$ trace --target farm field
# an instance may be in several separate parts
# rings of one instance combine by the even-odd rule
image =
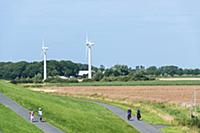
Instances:
[[[48,122],[57,127],[61,129],[65,132],[72,133],[76,132],[83,133],[109,133],[113,132],[118,133],[139,133],[135,129],[130,126],[125,122],[113,114],[109,111],[102,107],[93,103],[76,98],[73,98],[65,96],[60,96],[52,94],[47,94],[39,92],[34,92],[24,88],[24,87],[14,85],[9,83],[5,81],[0,81],[0,92],[7,96],[11,98],[18,103],[28,109],[32,108],[36,113],[39,106],[42,108],[44,113],[44,119]],[[3,119],[0,119],[0,123],[2,123]],[[3,127],[4,129],[10,127]],[[9,128],[12,130],[12,127]],[[13,123],[14,125],[14,120]]]
[[[198,103],[200,103],[200,86],[74,86],[58,87],[53,87],[33,88],[32,89],[32,90],[37,91],[51,92],[64,94],[80,96],[96,97],[100,97],[119,100],[134,101],[144,101],[142,100],[159,102],[178,103],[184,105],[188,105],[192,104],[193,100],[194,88],[196,91],[196,96],[197,94],[196,101]]]

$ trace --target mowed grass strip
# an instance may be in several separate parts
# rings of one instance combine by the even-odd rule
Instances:
[[[168,86],[169,85],[200,85],[200,80],[183,80],[167,81],[157,80],[154,80],[150,81],[131,81],[125,82],[121,81],[105,82],[88,82],[72,83],[61,83],[56,85],[64,86],[68,85],[69,86],[151,86],[164,85]],[[55,84],[49,84],[50,86]]]
[[[49,86],[47,87],[56,86],[60,86],[58,87],[67,86],[162,86],[160,85],[165,86],[182,85],[200,85],[200,80],[177,80],[172,81],[158,80],[154,80],[152,81],[131,81],[125,82],[121,81],[105,82],[100,82],[102,81],[96,82],[88,82],[72,83],[52,83],[36,84],[32,83],[28,84],[21,84],[22,86],[29,87],[40,87]]]
[[[38,128],[31,123],[25,120],[19,116],[17,114],[6,107],[4,105],[0,104],[0,132],[3,133],[42,133],[42,131],[38,129]]]
[[[28,109],[32,109],[36,111],[40,106],[43,110],[44,114],[44,119],[48,122],[52,124],[66,132],[71,133],[139,133],[135,129],[109,111],[102,107],[93,103],[88,102],[73,98],[63,96],[59,96],[48,94],[43,93],[35,92],[25,89],[22,87],[11,84],[5,81],[0,81],[0,92],[2,92],[6,95],[10,97],[17,102]]]

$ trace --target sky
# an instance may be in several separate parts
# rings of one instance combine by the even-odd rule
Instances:
[[[109,67],[118,64],[125,64],[133,67],[138,65],[153,66],[176,65],[185,68],[200,68],[200,1],[198,0],[0,0],[0,61],[41,61],[43,58],[41,52],[42,40],[45,39],[45,44],[49,47],[48,54],[48,59],[61,60],[71,60],[80,63],[87,63],[87,58],[85,40],[86,32],[90,40],[95,43],[92,52],[93,65],[98,66],[102,65]]]

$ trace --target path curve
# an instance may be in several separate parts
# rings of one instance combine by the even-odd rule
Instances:
[[[155,128],[154,126],[143,121],[139,121],[135,118],[132,119],[134,120],[129,121],[127,119],[127,115],[126,111],[125,111],[122,109],[118,107],[106,104],[105,103],[95,102],[96,103],[99,105],[100,105],[106,108],[114,113],[122,119],[126,121],[127,122],[129,123],[128,124],[132,126],[141,133],[163,133],[160,130]]]
[[[29,121],[29,110],[25,109],[25,108],[18,104],[14,101],[8,97],[4,95],[1,92],[0,95],[0,103],[9,108],[20,116],[24,118],[25,120]],[[33,124],[37,126],[39,128],[45,133],[64,133],[64,132],[50,124],[46,122],[33,122]],[[35,118],[38,119],[38,117]]]

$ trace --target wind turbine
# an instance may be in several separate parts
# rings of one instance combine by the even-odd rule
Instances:
[[[88,78],[91,79],[92,77],[92,69],[91,71],[92,67],[92,46],[94,46],[94,43],[89,41],[88,38],[87,34],[86,37],[86,46],[88,49]]]
[[[44,58],[44,75],[43,80],[45,81],[47,78],[47,70],[46,67],[47,69],[46,63],[47,57],[47,53],[48,47],[45,47],[45,43],[43,39],[42,44],[42,50]]]

